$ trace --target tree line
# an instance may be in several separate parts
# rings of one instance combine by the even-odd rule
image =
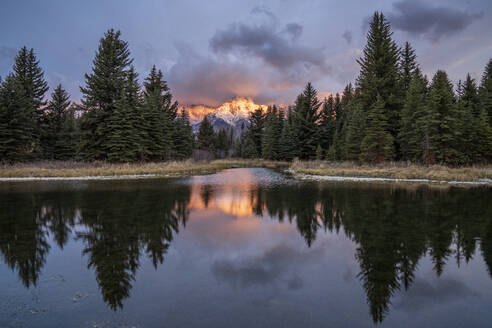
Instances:
[[[178,112],[178,103],[174,100],[161,71],[154,66],[141,87],[138,76],[133,66],[128,44],[120,38],[120,32],[111,29],[101,38],[93,63],[92,72],[85,75],[85,85],[80,87],[83,96],[80,104],[72,103],[68,94],[60,84],[52,92],[49,102],[44,99],[49,88],[33,49],[23,47],[16,56],[13,71],[0,84],[0,160],[11,162],[50,159],[60,160],[73,159],[90,161],[103,160],[117,162],[150,161],[190,158],[193,146],[193,134],[188,115],[184,110]]]
[[[376,12],[371,21],[363,54],[359,60],[360,72],[354,84],[350,83],[341,92],[320,101],[315,87],[308,83],[293,105],[284,110],[272,104],[265,113],[259,109],[250,114],[249,126],[241,128],[240,139],[230,130],[215,131],[206,116],[198,131],[194,136],[187,112],[179,110],[161,71],[153,67],[141,86],[126,42],[122,41],[120,31],[108,30],[101,39],[93,62],[92,71],[85,75],[85,85],[80,87],[82,98],[79,104],[72,103],[67,93],[60,84],[53,90],[50,100],[44,100],[49,87],[33,50],[23,47],[16,56],[12,71],[0,84],[0,161],[11,162],[45,159],[65,160],[72,159],[89,161],[102,160],[116,162],[155,161],[190,158],[195,148],[220,157],[229,156],[275,160],[309,159],[348,160],[373,163],[400,160],[430,164],[464,165],[478,163],[489,163],[492,159],[492,58],[486,66],[479,84],[468,74],[455,88],[444,71],[438,70],[430,82],[417,63],[415,51],[407,41],[402,48],[393,40],[390,25],[382,13]]]
[[[492,159],[492,58],[486,66],[480,85],[468,74],[463,81],[459,81],[455,90],[445,71],[438,70],[430,82],[422,72],[416,60],[415,51],[407,41],[401,49],[392,38],[390,25],[382,13],[375,12],[367,36],[367,43],[358,62],[361,68],[355,84],[349,83],[343,91],[320,101],[313,86],[309,82],[294,104],[284,112],[272,106],[264,114],[260,109],[251,114],[249,128],[235,147],[237,156],[249,158],[261,157],[266,159],[281,160],[304,159],[349,160],[374,163],[386,161],[401,160],[430,164],[439,163],[458,165],[477,163],[489,163]]]

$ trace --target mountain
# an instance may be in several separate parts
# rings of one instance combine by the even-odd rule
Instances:
[[[202,120],[206,115],[216,131],[217,131],[223,128],[232,128],[235,135],[239,135],[242,126],[247,127],[249,124],[249,114],[259,108],[266,112],[267,105],[259,105],[254,103],[251,99],[243,98],[238,98],[214,108],[202,105],[195,105],[187,107],[183,107],[188,113],[190,117],[190,120],[193,126],[193,131],[197,133]]]

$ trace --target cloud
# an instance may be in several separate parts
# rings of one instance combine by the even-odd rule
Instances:
[[[236,22],[223,29],[218,29],[209,40],[210,53],[206,55],[196,53],[189,45],[177,44],[178,58],[176,62],[169,70],[168,81],[179,101],[184,105],[201,104],[209,106],[216,106],[235,97],[248,97],[259,103],[265,104],[275,102],[285,104],[292,102],[308,81],[315,82],[331,73],[331,69],[326,63],[323,49],[304,46],[299,41],[303,31],[303,26],[294,22],[282,25],[278,24],[276,17],[267,7],[254,7],[252,14],[260,14],[267,20],[260,24]]]
[[[433,6],[428,2],[424,2],[420,0],[401,0],[393,4],[395,12],[391,13],[388,18],[393,28],[410,33],[411,35],[420,36],[437,43],[441,38],[451,36],[463,30],[475,21],[482,17],[484,13],[474,13],[448,7],[440,6]]]
[[[300,45],[298,42],[293,42],[277,29],[267,24],[250,26],[242,23],[233,23],[223,30],[218,30],[210,41],[210,46],[213,51],[218,54],[232,54],[244,57],[250,56],[254,56],[261,59],[267,64],[280,70],[287,70],[302,65],[309,67],[313,67],[325,71],[327,67],[325,62],[325,58],[321,50]],[[289,35],[298,38],[303,28],[297,24],[291,24],[286,26],[286,31],[290,31]]]
[[[461,281],[453,278],[440,278],[430,281],[419,278],[415,282],[409,289],[407,292],[402,292],[399,299],[395,301],[395,308],[411,312],[422,310],[436,304],[435,300],[439,299],[439,304],[443,304],[450,301],[463,300],[470,297],[480,297],[480,294],[472,290],[465,284]]]
[[[352,33],[351,31],[347,30],[342,34],[342,36],[345,40],[348,43],[346,44],[351,44],[353,38]]]
[[[285,285],[288,289],[293,290],[302,288],[304,284],[297,271],[297,267],[302,267],[303,263],[307,262],[319,257],[323,250],[323,248],[310,249],[309,251],[301,251],[293,247],[284,244],[280,244],[268,250],[264,253],[254,257],[230,260],[229,259],[216,261],[212,267],[212,271],[216,278],[234,286],[238,286],[243,288],[255,286],[276,285],[280,283]]]
[[[179,55],[178,60],[169,70],[168,81],[175,95],[181,103],[189,105],[194,104],[203,104],[216,106],[236,96],[252,97],[258,94],[261,88],[257,81],[257,76],[252,72],[250,68],[239,63],[226,60],[221,60],[214,57],[207,57],[199,55],[189,46],[182,44],[176,44]]]

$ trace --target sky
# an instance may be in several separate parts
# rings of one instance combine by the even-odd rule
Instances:
[[[92,61],[100,39],[110,27],[121,31],[123,40],[127,41],[142,82],[153,65],[162,70],[172,92],[182,105],[200,104],[216,106],[235,97],[249,97],[257,103],[286,105],[293,102],[307,82],[312,82],[322,97],[342,90],[347,83],[355,81],[359,68],[356,61],[361,55],[365,42],[369,19],[375,11],[383,11],[391,24],[396,42],[402,46],[406,40],[415,48],[421,68],[430,78],[439,69],[446,70],[454,82],[464,78],[468,72],[479,81],[492,52],[492,0],[453,0],[443,1],[407,0],[336,1],[322,0],[271,0],[267,1],[247,0],[166,0],[94,0],[78,1],[56,0],[2,0],[0,4],[0,76],[5,76],[10,72],[17,50],[24,45],[35,50],[51,88],[61,83],[76,101],[82,97],[79,87],[85,83],[84,74],[91,71]]]

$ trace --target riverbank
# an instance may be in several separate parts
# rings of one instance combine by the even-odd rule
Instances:
[[[113,179],[140,178],[160,176],[174,177],[207,174],[214,173],[225,169],[243,167],[262,167],[276,169],[284,169],[295,176],[302,179],[340,181],[369,181],[434,182],[467,183],[492,184],[492,166],[477,166],[453,168],[439,165],[425,166],[403,163],[387,163],[376,165],[360,165],[349,162],[301,161],[287,162],[257,160],[226,159],[207,162],[181,161],[176,162],[138,163],[115,164],[103,162],[47,161],[9,165],[0,165],[0,181],[22,180],[63,179],[71,178],[76,179]]]
[[[415,182],[468,182],[486,184],[492,184],[492,166],[451,167],[440,165],[427,166],[397,162],[374,165],[359,165],[349,162],[335,162],[313,161],[308,162],[296,161],[291,164],[289,169],[294,174],[302,178],[324,180],[343,180],[360,181],[392,181]]]
[[[20,163],[11,165],[5,164],[0,166],[0,178],[5,180],[17,178],[105,178],[119,177],[122,178],[141,177],[164,176],[174,177],[207,174],[214,173],[225,169],[239,167],[263,167],[275,169],[286,168],[290,165],[286,162],[255,160],[231,160],[217,160],[209,162],[179,161],[148,163],[127,163],[121,164],[101,162],[95,162],[89,163],[85,162],[65,161],[44,161],[29,163]]]

